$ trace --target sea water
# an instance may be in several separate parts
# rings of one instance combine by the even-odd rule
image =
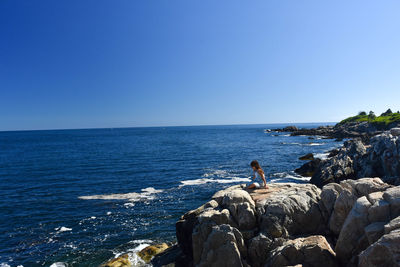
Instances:
[[[287,133],[268,132],[267,129],[281,128],[287,125],[237,125],[228,126],[161,127],[71,130],[27,131],[0,132],[0,266],[96,266],[109,259],[125,253],[130,253],[131,260],[138,266],[143,265],[136,252],[148,245],[160,242],[175,242],[175,223],[183,213],[199,206],[210,199],[214,192],[235,184],[248,183],[252,174],[249,164],[254,159],[258,160],[266,173],[268,182],[285,182],[306,183],[309,179],[297,175],[292,171],[303,164],[298,157],[311,152],[326,158],[325,152],[342,144],[333,140],[300,136],[292,137]],[[320,126],[320,124],[297,125],[308,128]]]

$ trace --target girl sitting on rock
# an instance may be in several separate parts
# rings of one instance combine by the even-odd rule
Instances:
[[[248,189],[250,189],[261,188],[259,183],[258,181],[262,180],[263,182],[263,186],[262,188],[267,188],[265,176],[263,169],[260,166],[257,160],[253,160],[250,164],[254,172],[252,179],[254,182],[250,184],[247,188]]]

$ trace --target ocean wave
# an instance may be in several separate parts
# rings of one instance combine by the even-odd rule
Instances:
[[[244,178],[232,177],[233,178],[217,179],[212,179],[204,178],[191,180],[187,180],[181,181],[181,185],[179,185],[179,188],[186,186],[192,186],[205,184],[210,183],[216,183],[225,184],[243,182],[248,182],[252,181],[248,178]]]
[[[323,160],[328,158],[329,153],[318,153],[314,155],[314,158],[318,158]]]
[[[294,143],[281,142],[281,144],[286,145],[302,145],[304,144],[293,142]]]
[[[216,176],[223,177],[229,174],[228,173],[226,170],[212,170],[208,172],[207,172],[201,176],[204,177],[209,177]]]
[[[93,199],[102,200],[128,200],[131,202],[136,202],[142,200],[150,200],[154,199],[154,195],[163,192],[163,190],[158,190],[152,187],[148,187],[148,188],[143,189],[142,188],[141,193],[134,192],[128,193],[119,194],[121,193],[112,194],[96,195],[82,196],[78,197],[79,199],[90,200],[95,200]]]
[[[324,143],[309,143],[304,145],[308,146],[320,146],[326,144]]]
[[[55,228],[54,230],[58,231],[56,232],[61,232],[72,231],[72,228],[68,228],[63,226],[61,227]]]
[[[308,177],[304,177],[296,174],[297,173],[291,172],[282,172],[278,173],[275,173],[271,175],[269,179],[267,178],[267,182],[268,184],[268,180],[270,180],[275,183],[294,182],[300,182],[302,183],[307,182],[312,178]]]
[[[50,267],[67,267],[68,265],[66,263],[62,262],[56,262],[52,264],[51,263]]]

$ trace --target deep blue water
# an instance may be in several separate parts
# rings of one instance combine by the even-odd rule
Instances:
[[[333,140],[319,139],[311,140],[306,136],[291,137],[283,133],[265,133],[264,129],[273,129],[285,125],[244,125],[234,126],[167,127],[73,130],[0,132],[0,266],[49,266],[55,262],[64,262],[72,266],[95,266],[120,253],[137,250],[153,242],[175,242],[175,223],[181,215],[207,201],[215,191],[234,184],[246,182],[251,173],[249,162],[254,159],[258,159],[267,174],[268,182],[304,182],[308,180],[297,176],[292,171],[303,163],[297,158],[309,152],[320,153],[341,145]],[[301,127],[314,127],[316,124],[308,124]],[[140,193],[128,195],[112,195],[112,194]],[[81,196],[90,196],[85,199]]]

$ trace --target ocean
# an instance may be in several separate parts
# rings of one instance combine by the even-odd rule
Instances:
[[[266,129],[283,128],[286,124],[264,125],[165,127],[65,130],[0,132],[0,267],[11,266],[97,266],[107,260],[121,254],[129,252],[136,266],[144,266],[134,253],[148,245],[161,242],[175,242],[175,222],[187,211],[196,208],[208,200],[216,191],[235,184],[248,183],[252,174],[249,164],[254,159],[259,161],[267,176],[267,182],[285,182],[306,183],[309,179],[297,175],[292,171],[303,164],[298,157],[311,152],[320,157],[326,157],[326,151],[340,146],[342,142],[316,137],[312,140],[307,136],[290,137],[288,133],[267,132]],[[317,127],[322,124],[299,124],[305,128]]]

